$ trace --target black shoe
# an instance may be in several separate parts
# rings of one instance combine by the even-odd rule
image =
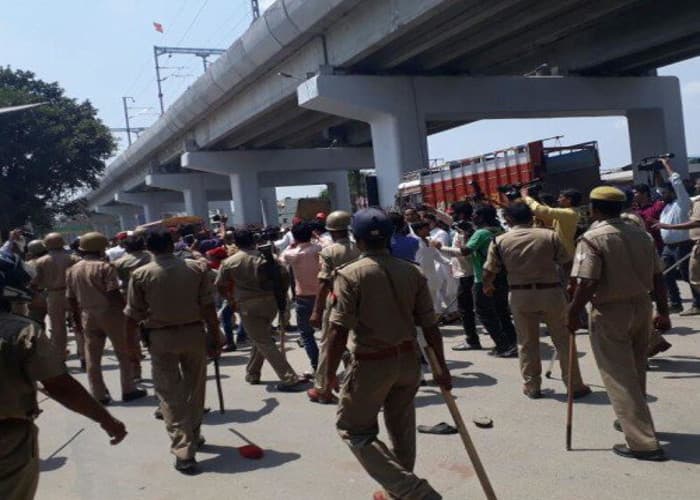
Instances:
[[[281,392],[300,392],[304,391],[309,388],[309,382],[304,380],[299,380],[291,384],[287,383],[281,383],[276,385],[276,389]]]
[[[297,344],[300,348],[304,348],[304,340],[301,338],[299,338],[295,340]]]
[[[613,428],[617,431],[619,432],[623,432],[623,430],[620,422],[616,419],[613,424]]]
[[[477,343],[478,344],[471,344],[467,342],[463,342],[452,347],[453,352],[454,351],[464,351],[477,350],[481,350],[483,349],[481,345]]]
[[[158,420],[163,420],[164,418],[162,412],[160,408],[157,408],[154,412],[154,418]]]
[[[99,400],[99,401],[103,406],[107,406],[113,402],[113,401],[110,395],[108,393],[105,398]]]
[[[513,358],[518,357],[518,347],[515,345],[498,352],[496,355],[497,357],[506,358]]]
[[[122,400],[123,402],[127,402],[139,399],[147,396],[148,394],[146,390],[142,389],[137,389],[133,391],[122,395]]]
[[[523,394],[530,399],[540,399],[544,396],[540,389],[529,389],[523,388]]]
[[[234,343],[230,343],[232,344],[226,344],[222,349],[223,352],[235,352],[237,349],[237,345]]]
[[[683,308],[682,304],[671,304],[669,307],[669,313],[671,314],[675,314],[683,312]]]
[[[197,463],[194,458],[188,459],[182,459],[176,458],[174,466],[175,469],[180,472],[187,475],[192,475],[197,473]]]
[[[659,448],[655,450],[637,451],[629,449],[625,444],[615,444],[612,449],[615,454],[627,458],[634,458],[639,460],[654,461],[664,461],[669,460],[663,449]]]
[[[579,399],[591,394],[592,390],[588,386],[584,386],[584,387],[578,390],[573,392],[573,399]]]
[[[196,446],[198,450],[202,448],[206,443],[206,439],[201,435],[197,438],[197,444]]]

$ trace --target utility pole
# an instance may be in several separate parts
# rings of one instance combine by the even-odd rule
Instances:
[[[258,0],[251,0],[251,5],[253,20],[259,19],[260,15],[259,4]]]
[[[132,143],[131,136],[131,131],[129,119],[127,100],[131,100],[131,102],[135,102],[135,99],[133,97],[125,96],[122,97],[124,113],[126,127],[126,131],[129,147]]]
[[[159,56],[166,54],[186,54],[193,55],[202,58],[204,72],[206,72],[208,65],[207,58],[212,55],[220,55],[227,51],[223,49],[197,48],[184,48],[176,47],[154,46],[154,59],[158,93],[161,115],[164,113],[164,105],[162,89],[162,82],[166,79],[161,77],[160,70],[163,69],[159,64]]]

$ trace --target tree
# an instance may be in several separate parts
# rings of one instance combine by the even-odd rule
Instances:
[[[109,130],[96,116],[97,111],[88,100],[80,103],[75,99],[65,97],[63,89],[56,83],[42,82],[32,72],[0,67],[0,107],[26,104],[47,101],[46,105],[27,110],[0,115],[0,228],[7,229],[20,226],[29,222],[40,228],[49,228],[55,216],[72,213],[82,205],[75,202],[76,195],[83,189],[96,187],[106,161],[115,149],[115,142]]]

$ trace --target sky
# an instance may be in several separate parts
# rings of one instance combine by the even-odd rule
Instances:
[[[132,97],[135,102],[129,100],[131,127],[146,127],[155,121],[159,114],[153,57],[153,45],[227,49],[248,27],[252,19],[249,0],[25,0],[21,2],[5,0],[0,18],[0,64],[17,69],[30,70],[43,80],[59,82],[69,96],[80,100],[89,99],[98,110],[99,116],[108,127],[125,127],[122,96]],[[429,156],[434,159],[455,160],[539,139],[562,135],[561,145],[598,140],[603,169],[617,168],[630,163],[627,128],[624,117],[593,118],[506,120],[484,120],[429,137]],[[700,155],[700,57],[659,69],[659,74],[676,76],[680,79],[683,98],[686,138],[689,155]],[[174,55],[161,57],[164,96],[166,108],[203,72],[201,59],[195,56]],[[316,195],[322,187],[278,188],[278,197]],[[275,0],[260,0],[260,8],[263,10]],[[126,135],[118,134],[121,148],[126,147]],[[163,25],[163,35],[154,29],[153,21]]]

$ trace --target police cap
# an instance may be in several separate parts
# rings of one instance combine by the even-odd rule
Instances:
[[[65,244],[64,240],[61,234],[56,232],[52,232],[47,235],[44,239],[44,244],[48,250],[58,250],[63,248]]]
[[[90,232],[85,234],[80,237],[79,250],[84,252],[93,253],[99,253],[105,250],[108,244],[108,239],[102,234],[98,232]]]
[[[592,200],[597,200],[601,201],[621,203],[627,200],[625,193],[619,189],[611,186],[600,186],[593,189],[590,194],[589,198]]]
[[[338,210],[339,211],[334,211],[329,214],[326,220],[325,229],[329,231],[343,231],[348,229],[351,223],[352,216],[349,212]]]
[[[385,212],[379,209],[373,208],[369,208],[358,211],[352,218],[352,230],[357,240],[380,240],[389,238],[393,232],[393,225],[391,220]]]

